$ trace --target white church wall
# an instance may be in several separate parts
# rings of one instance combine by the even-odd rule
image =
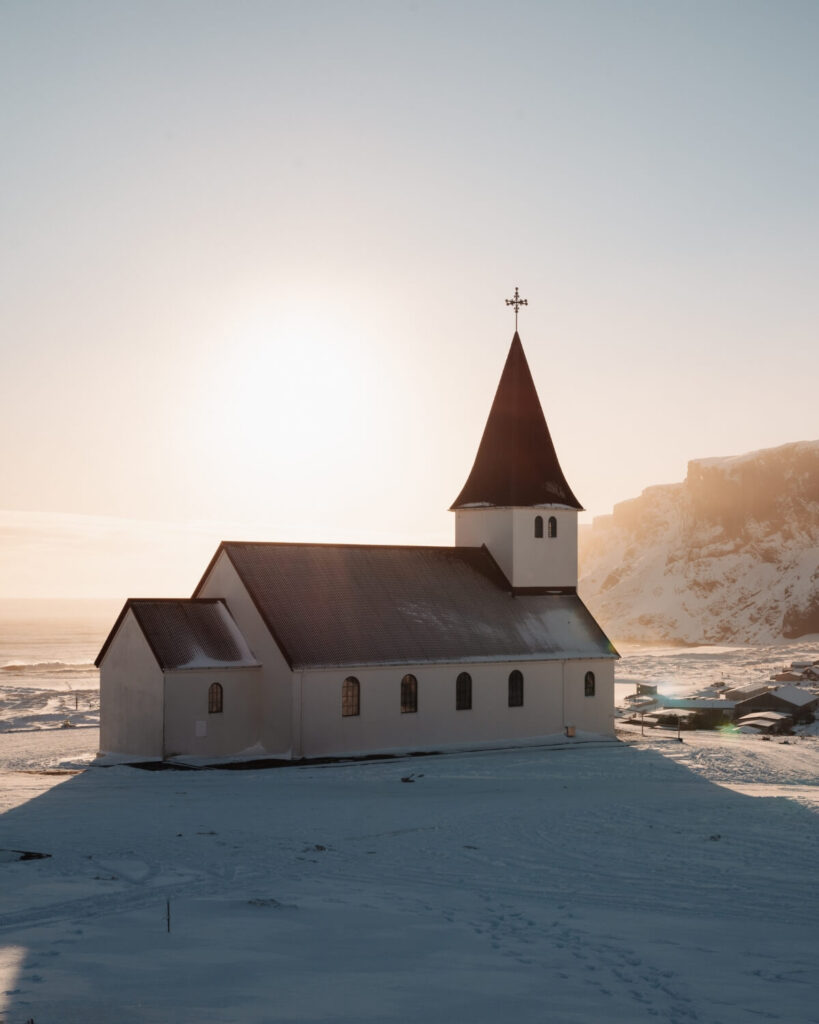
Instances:
[[[591,659],[577,662],[567,661],[565,683],[565,710],[566,724],[573,724],[579,729],[609,735],[614,735],[614,659]],[[595,675],[595,696],[585,696],[585,674],[590,671]]]
[[[128,610],[100,665],[100,749],[106,752],[163,758],[163,674],[132,611]]]
[[[262,669],[245,667],[229,669],[190,669],[166,673],[165,693],[165,738],[166,756],[185,754],[208,756],[225,756],[239,753],[259,743]],[[209,713],[209,689],[214,682],[222,686],[222,712]]]
[[[264,623],[230,559],[223,550],[208,575],[197,590],[195,597],[223,598],[255,657],[262,664],[262,678],[259,689],[258,715],[258,741],[272,756],[300,756],[298,750],[293,748],[293,713],[299,709],[293,700],[293,673]]]
[[[602,692],[598,701],[571,707],[571,722],[566,716],[564,692],[564,661],[397,666],[353,670],[328,668],[303,673],[302,749],[305,757],[394,750],[425,750],[492,742],[501,742],[562,733],[567,723],[589,731],[611,732],[611,701],[603,711],[606,699]],[[360,716],[342,717],[341,702],[342,683],[349,674],[360,681]],[[401,678],[411,672],[418,679],[418,710],[414,713],[401,713]],[[456,711],[456,678],[464,670],[472,676],[472,710]],[[508,707],[508,681],[511,670],[519,669],[524,675],[524,706]],[[588,661],[570,669],[568,678],[573,681],[578,672],[582,691],[583,676],[593,662]]]
[[[571,509],[551,508],[547,506],[539,508],[479,508],[456,511],[456,546],[479,546],[485,544],[513,587],[577,587],[577,545],[578,539],[577,512]],[[554,517],[557,525],[557,537],[548,537],[548,524],[550,517]],[[538,514],[543,520],[543,537],[535,537],[535,521]]]
[[[513,510],[514,557],[512,582],[515,587],[576,587],[578,578],[577,559],[578,534],[576,510],[545,507],[527,509],[517,508]],[[543,537],[535,537],[535,522],[537,515],[543,518]],[[556,521],[557,532],[555,537],[548,537],[548,523],[553,516]]]
[[[514,569],[513,558],[513,533],[511,519],[513,509],[495,508],[479,508],[455,511],[455,544],[460,547],[479,547],[485,544],[508,580],[512,582]]]

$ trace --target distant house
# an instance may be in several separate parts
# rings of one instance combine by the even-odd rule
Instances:
[[[819,695],[798,687],[786,685],[765,692],[735,703],[734,714],[735,722],[753,712],[780,712],[791,716],[794,722],[808,722],[812,720],[813,713],[819,704]]]
[[[594,733],[613,733],[614,661],[619,656],[577,594],[577,516],[581,508],[561,470],[520,340],[516,331],[470,475],[455,503],[455,546],[439,547],[225,542],[220,545],[190,600],[128,600],[99,654],[102,749],[112,752],[161,758],[177,755],[305,758],[513,743],[563,732],[568,726]]]
[[[747,684],[743,686],[731,688],[724,691],[724,697],[729,700],[736,702],[746,700],[757,695],[766,693],[771,687],[765,683],[757,683],[755,684]]]
[[[784,670],[784,671],[777,673],[772,676],[772,680],[779,683],[786,682],[798,682],[802,680],[803,676],[802,672],[791,670]]]
[[[793,718],[789,715],[782,712],[768,711],[748,714],[736,720],[736,725],[740,730],[758,732],[768,734],[777,734],[788,733],[793,725]]]
[[[713,729],[731,721],[734,709],[734,702],[717,697],[693,697],[689,698],[662,698],[665,714],[679,714],[684,716],[689,728]]]
[[[789,669],[785,669],[773,676],[773,680],[779,682],[814,682],[819,681],[819,663],[807,661],[793,661]]]

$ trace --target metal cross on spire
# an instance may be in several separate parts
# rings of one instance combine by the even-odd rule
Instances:
[[[520,306],[524,306],[528,305],[528,300],[520,298],[518,286],[516,286],[513,299],[505,299],[506,306],[513,306],[515,311],[515,327],[516,333],[518,328],[518,314]]]

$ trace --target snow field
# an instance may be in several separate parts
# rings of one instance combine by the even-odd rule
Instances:
[[[119,1022],[470,1022],[697,1022],[737,1024],[759,1019],[805,1024],[819,1020],[815,927],[817,903],[812,875],[819,829],[817,811],[792,799],[754,799],[723,788],[733,774],[741,785],[777,785],[776,793],[809,790],[819,775],[819,740],[784,746],[742,737],[725,754],[692,733],[683,745],[660,735],[620,742],[272,770],[147,772],[125,767],[95,768],[70,777],[0,772],[0,793],[9,809],[0,819],[0,848],[46,851],[50,859],[0,864],[0,1021]],[[28,734],[29,765],[80,765],[95,741],[94,729],[50,733],[73,748],[48,754],[46,734]],[[166,899],[171,904],[171,933],[166,932]],[[26,763],[22,747],[10,761]]]

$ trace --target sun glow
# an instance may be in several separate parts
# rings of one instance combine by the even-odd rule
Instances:
[[[301,313],[299,301],[291,302],[286,313],[279,304],[232,317],[219,350],[210,352],[198,402],[199,418],[196,429],[204,440],[199,456],[202,471],[213,475],[215,467],[228,467],[236,506],[227,511],[237,519],[286,516],[294,495],[316,506],[315,495],[336,497],[361,485],[365,467],[370,473],[385,457],[392,415],[381,377],[393,372],[384,368],[385,358],[372,334],[347,322],[336,304],[325,311],[314,302]],[[239,490],[246,492],[248,508],[241,507]]]
[[[231,375],[236,378],[226,428],[228,444],[238,446],[261,441],[268,452],[275,438],[277,458],[293,464],[318,456],[329,457],[350,445],[362,430],[366,421],[363,406],[368,390],[369,374],[359,340],[336,324],[319,324],[312,316],[309,323],[274,324],[260,319],[241,328],[235,341],[230,346]]]

